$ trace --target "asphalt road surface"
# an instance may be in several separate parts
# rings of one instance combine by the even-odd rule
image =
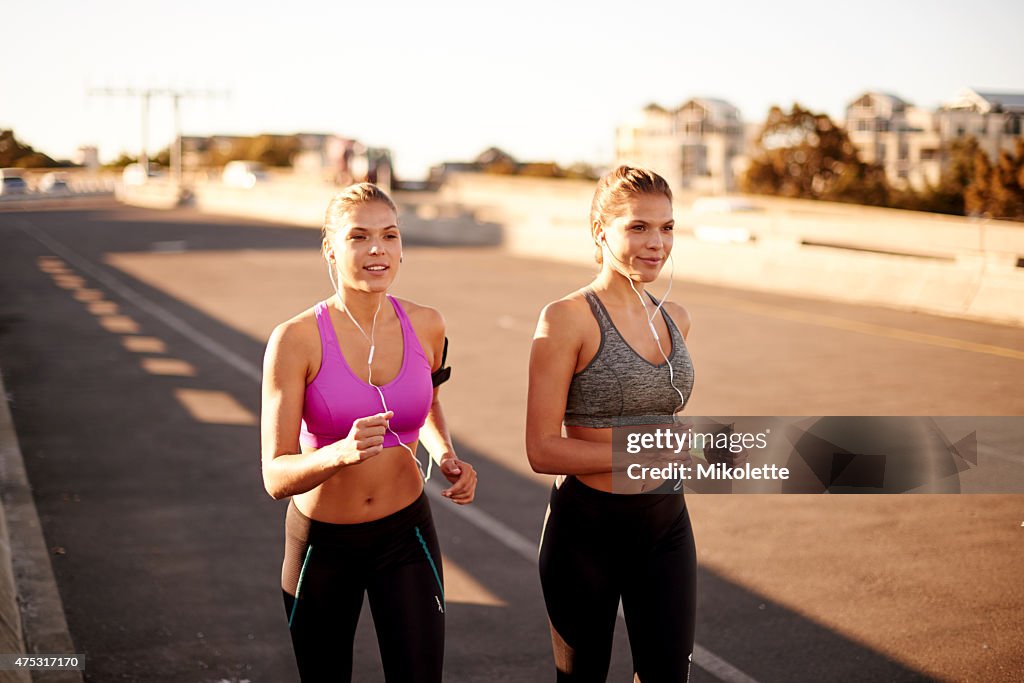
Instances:
[[[0,212],[0,362],[75,649],[87,655],[86,681],[297,681],[278,587],[285,502],[273,502],[263,490],[259,465],[259,369],[266,338],[275,324],[331,294],[314,231],[176,211],[163,213],[108,204],[85,210]],[[1024,672],[1024,495],[688,496],[700,564],[695,681],[1010,681]],[[465,511],[434,495],[432,502],[444,554],[448,598],[447,681],[553,681],[553,663],[534,557],[551,481],[528,470],[522,442],[527,358],[536,316],[543,305],[586,283],[594,269],[511,257],[497,249],[405,247],[405,263],[393,294],[438,307],[447,319],[453,377],[442,393],[459,453],[481,472],[476,504]],[[688,307],[694,322],[688,345],[697,370],[689,413],[697,415],[1024,415],[1024,329],[909,313],[701,286],[678,279],[672,298]],[[364,612],[357,639],[355,681],[382,681],[370,615]],[[1024,461],[1020,442],[993,438],[979,455],[1019,468]],[[620,622],[609,681],[631,681],[628,644]]]

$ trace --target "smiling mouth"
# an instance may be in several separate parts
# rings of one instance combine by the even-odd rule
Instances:
[[[389,270],[389,266],[385,265],[381,265],[369,265],[364,267],[363,269],[372,272],[385,272]]]

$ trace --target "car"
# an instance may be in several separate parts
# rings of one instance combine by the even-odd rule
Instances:
[[[0,195],[8,196],[9,195],[23,195],[28,193],[28,186],[24,179],[19,176],[11,176],[5,174],[0,183]]]
[[[161,177],[163,173],[162,169],[155,163],[148,164],[148,173],[140,163],[132,163],[125,166],[122,172],[122,181],[124,185],[142,185],[146,183],[149,178],[154,178]]]
[[[222,175],[222,181],[225,186],[247,189],[253,188],[259,182],[267,179],[265,167],[262,163],[254,161],[230,161],[225,166]]]
[[[48,173],[43,176],[38,185],[38,191],[49,194],[69,194],[71,190],[65,178],[62,174],[54,173]]]

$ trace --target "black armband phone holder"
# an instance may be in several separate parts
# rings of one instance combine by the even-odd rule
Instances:
[[[441,364],[438,370],[431,373],[432,385],[436,387],[449,380],[451,373],[451,367],[445,367],[448,345],[448,338],[445,336]]]

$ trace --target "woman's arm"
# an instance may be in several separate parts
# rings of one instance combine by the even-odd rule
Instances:
[[[612,444],[562,437],[562,424],[569,386],[576,366],[583,339],[582,331],[585,327],[584,312],[577,302],[561,300],[550,304],[542,311],[534,337],[530,360],[526,431],[526,444],[527,456],[534,471],[547,474],[583,474],[612,472]]]
[[[300,452],[298,440],[309,363],[304,332],[299,321],[291,321],[277,327],[270,337],[264,359],[261,424],[262,470],[265,488],[271,497],[278,499],[306,492],[321,484],[342,468],[357,464],[381,452],[386,420],[392,413],[379,414],[356,420],[347,438],[322,448],[304,453]]]
[[[453,485],[441,492],[458,504],[468,504],[474,499],[477,476],[473,466],[457,458],[439,396],[440,386],[434,388],[431,406],[423,427],[420,431],[420,441],[443,475]],[[417,323],[414,327],[419,329],[421,338],[428,340],[432,359],[431,364],[432,373],[436,371],[442,366],[445,336],[445,321],[438,310],[424,306],[416,306],[415,311]]]
[[[441,404],[438,397],[439,387],[434,389],[433,400],[430,411],[421,432],[421,440],[429,455],[438,465],[441,472],[453,485],[441,493],[458,504],[468,504],[474,500],[477,475],[472,465],[458,458],[453,447]]]
[[[439,466],[447,459],[456,457],[443,411],[439,399],[439,387],[434,387],[431,407],[423,427],[420,431],[420,440],[430,456]],[[443,317],[437,310],[424,306],[417,306],[415,310],[418,332],[428,343],[427,347],[431,361],[432,373],[441,367],[445,333],[445,325]]]
[[[447,460],[456,458],[455,452],[439,397],[440,386],[433,389],[433,397],[431,407],[423,427],[420,432],[420,441],[423,445],[434,462],[440,466]]]

